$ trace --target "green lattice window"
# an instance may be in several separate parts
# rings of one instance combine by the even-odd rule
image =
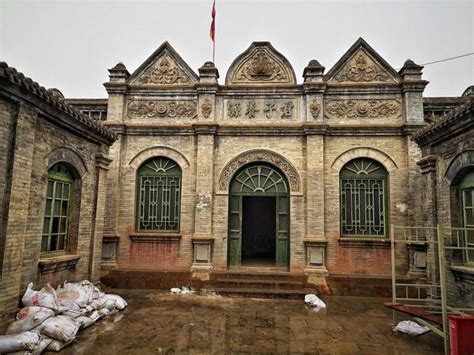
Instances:
[[[170,159],[163,157],[156,157],[146,161],[138,170],[137,189],[138,189],[137,210],[137,227],[138,231],[168,231],[175,232],[179,231],[180,219],[180,210],[181,178],[182,174],[181,169],[177,163]]]
[[[463,226],[470,229],[474,227],[474,171],[466,175],[463,179],[460,185],[461,203]],[[474,230],[467,230],[464,232],[465,242],[464,240],[465,245],[469,247],[474,248]],[[466,252],[465,258],[467,263],[472,264],[474,263],[474,251],[470,250]]]
[[[387,184],[387,171],[382,165],[373,159],[365,158],[358,158],[347,163],[342,169],[340,173],[340,206],[341,236],[352,237],[382,237],[386,235]]]
[[[73,178],[71,172],[64,164],[58,163],[49,169],[48,174],[47,192],[43,228],[41,248],[41,252],[47,253],[67,250],[68,245],[70,218],[71,220],[71,201],[73,182]]]

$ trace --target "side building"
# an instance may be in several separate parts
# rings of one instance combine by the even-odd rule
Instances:
[[[58,89],[47,90],[1,61],[0,66],[0,274],[0,328],[3,329],[12,318],[19,305],[19,299],[30,281],[38,288],[50,281],[56,285],[65,280],[89,279],[93,281],[99,281],[108,167],[110,163],[108,156],[109,147],[116,139],[115,134],[66,103]]]

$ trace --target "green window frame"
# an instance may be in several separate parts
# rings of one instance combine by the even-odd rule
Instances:
[[[181,188],[182,171],[178,164],[174,161],[165,157],[154,157],[144,162],[138,170],[137,175],[137,221],[136,226],[138,232],[179,232],[180,226]]]
[[[47,189],[45,211],[44,215],[41,248],[41,253],[50,253],[63,252],[67,250],[68,246],[70,231],[72,192],[73,186],[73,177],[71,172],[65,164],[59,163],[51,167],[48,171]]]
[[[459,186],[462,221],[463,228],[470,228],[464,231],[464,239],[463,244],[468,247],[474,248],[474,230],[470,230],[471,228],[474,229],[474,172],[470,172],[463,178]],[[464,262],[470,265],[474,265],[474,250],[466,250],[464,254]]]
[[[368,158],[358,158],[348,162],[340,171],[340,231],[341,237],[352,238],[380,237],[387,238],[387,189],[388,173],[384,166],[375,160]]]

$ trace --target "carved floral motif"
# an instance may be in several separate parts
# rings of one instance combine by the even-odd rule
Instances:
[[[293,111],[294,105],[292,101],[286,101],[285,104],[284,102],[280,108],[281,112],[281,118],[291,118],[293,114]]]
[[[260,111],[256,108],[256,104],[254,100],[252,100],[247,103],[247,108],[245,114],[247,117],[251,118],[255,118],[257,112],[259,112]]]
[[[346,81],[355,82],[387,81],[390,77],[384,72],[376,65],[370,62],[371,60],[363,53],[359,53],[342,71],[335,76],[335,79],[340,82]]]
[[[187,75],[183,71],[183,70],[176,66],[174,62],[171,58],[167,56],[163,56],[154,67],[150,68],[147,73],[140,78],[140,82],[146,84],[165,84],[170,85],[183,84],[188,83],[189,79]]]
[[[239,117],[241,113],[241,106],[240,102],[229,102],[228,105],[228,115],[231,117]]]
[[[210,115],[212,111],[212,104],[210,100],[209,99],[205,99],[202,104],[201,107],[201,112],[205,118],[208,118]]]
[[[265,107],[263,111],[264,111],[266,118],[271,119],[273,115],[273,113],[276,109],[275,105],[276,105],[275,103],[271,102],[267,102],[266,104],[265,102]]]
[[[312,100],[309,105],[309,110],[313,118],[317,118],[319,116],[321,109],[320,103],[316,100]]]
[[[145,118],[166,117],[175,118],[173,117],[194,118],[197,112],[196,107],[196,101],[137,101],[133,100],[128,102],[128,116],[134,118]]]
[[[287,81],[287,77],[280,64],[278,63],[267,54],[265,50],[257,50],[249,60],[243,66],[240,70],[236,75],[237,81],[270,81],[285,82]]]
[[[383,118],[398,117],[401,113],[401,109],[399,101],[395,100],[328,100],[325,105],[325,113],[328,118]]]
[[[286,160],[275,153],[263,150],[261,151],[253,151],[244,153],[237,157],[229,163],[225,167],[220,175],[218,185],[220,191],[227,191],[231,178],[234,176],[235,172],[245,165],[252,162],[266,162],[274,165],[280,169],[284,173],[288,180],[292,191],[299,191],[300,180],[297,171]]]

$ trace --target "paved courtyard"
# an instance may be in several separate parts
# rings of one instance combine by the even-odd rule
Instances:
[[[107,290],[121,295],[127,299],[129,306],[125,311],[112,316],[79,333],[75,343],[62,351],[66,354],[124,354],[189,353],[193,354],[210,353],[288,353],[357,354],[442,354],[442,342],[432,334],[415,337],[395,333],[391,330],[392,312],[382,307],[385,299],[352,297],[322,297],[328,308],[318,313],[306,308],[304,301],[236,298],[215,298],[196,295],[173,295],[168,292],[148,290]]]

